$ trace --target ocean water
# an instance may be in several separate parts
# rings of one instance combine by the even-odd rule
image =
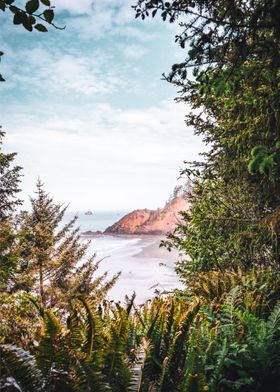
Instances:
[[[181,287],[178,277],[174,270],[174,264],[177,258],[176,252],[171,253],[163,248],[159,248],[160,241],[165,236],[146,236],[128,235],[124,236],[114,235],[103,235],[99,236],[82,236],[82,241],[91,241],[88,250],[89,255],[96,254],[95,259],[97,261],[102,260],[95,276],[108,271],[108,277],[112,277],[115,274],[120,271],[121,275],[116,284],[108,294],[111,299],[123,301],[126,294],[131,295],[135,290],[136,296],[136,302],[141,303],[155,295],[155,290],[167,292],[172,291],[174,288]],[[82,232],[90,230],[94,231],[98,230],[103,231],[122,217],[126,212],[118,211],[116,212],[97,212],[92,215],[86,215],[83,213],[78,213],[78,217],[77,224]],[[75,215],[75,213],[67,213],[64,218],[65,223]]]
[[[117,221],[123,216],[129,212],[127,211],[103,211],[105,212],[99,211],[95,212],[91,215],[86,215],[85,212],[79,212],[71,211],[66,213],[64,217],[64,223],[69,221],[71,219],[76,215],[78,217],[77,224],[80,228],[82,232],[90,230],[95,231],[104,231],[108,227]]]

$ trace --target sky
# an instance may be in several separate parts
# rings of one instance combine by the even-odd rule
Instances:
[[[17,163],[23,167],[22,192],[21,196],[27,203],[29,196],[33,194],[38,177],[57,202],[69,203],[69,209],[74,211],[92,210],[96,211],[129,210],[140,208],[157,208],[163,205],[179,182],[178,178],[185,161],[195,160],[203,149],[202,143],[185,124],[185,116],[189,107],[173,102],[178,93],[173,86],[162,80],[162,73],[170,70],[173,63],[181,62],[186,54],[173,42],[178,26],[164,23],[159,19],[136,20],[131,7],[137,0],[55,0],[56,24],[66,26],[65,30],[49,29],[49,33],[27,32],[20,26],[13,26],[9,15],[0,14],[1,32],[1,51],[5,52],[0,65],[0,69],[7,82],[0,84],[0,107],[1,123],[6,135],[4,142],[4,152],[17,152]]]

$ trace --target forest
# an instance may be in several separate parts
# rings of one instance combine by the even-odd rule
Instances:
[[[177,23],[179,32],[174,38],[186,56],[162,77],[179,91],[175,99],[186,105],[186,122],[209,148],[201,153],[201,161],[185,162],[181,174],[191,185],[187,196],[191,204],[190,210],[182,213],[183,221],[161,244],[166,250],[177,249],[181,255],[176,264],[176,271],[185,287],[170,294],[159,294],[142,305],[136,305],[135,296],[127,297],[125,304],[108,300],[107,294],[119,276],[97,275],[99,264],[94,255],[88,256],[88,244],[82,241],[74,219],[67,224],[61,224],[67,207],[55,202],[39,180],[30,212],[20,211],[21,202],[19,194],[23,169],[14,163],[16,153],[0,153],[0,351],[0,391],[32,391],[194,392],[251,392],[280,391],[280,42],[280,0],[140,0],[133,7],[137,19],[159,18],[162,23]],[[29,0],[23,9],[12,0],[0,0],[0,12],[11,13],[12,22],[30,31],[34,28],[43,33],[54,27],[55,12],[49,0]],[[5,142],[5,133],[0,131],[1,147]]]

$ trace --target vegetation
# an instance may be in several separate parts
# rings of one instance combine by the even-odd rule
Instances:
[[[21,204],[21,202],[17,197],[17,193],[19,192],[20,172],[21,168],[18,166],[12,166],[16,154],[13,153],[9,154],[2,153],[2,142],[4,135],[0,127],[0,205],[0,280],[0,289],[7,285],[11,277],[15,272],[17,263],[17,259],[13,247],[15,239],[15,234],[13,230],[13,214],[17,206]]]
[[[175,38],[187,52],[187,60],[174,66],[166,79],[180,88],[180,100],[186,102],[193,109],[187,116],[187,124],[211,146],[201,162],[189,163],[182,173],[192,180],[193,185],[190,197],[192,205],[191,211],[183,215],[185,221],[165,244],[169,247],[177,247],[191,260],[178,262],[178,270],[184,280],[192,279],[197,272],[215,269],[236,268],[240,265],[247,270],[256,265],[274,265],[278,268],[280,259],[279,238],[279,170],[279,43],[279,3],[272,1],[233,2],[229,1],[183,1],[139,0],[135,14],[143,18],[160,14],[163,19],[174,23],[179,17],[182,33]]]
[[[186,102],[192,109],[186,121],[210,145],[201,162],[189,162],[181,174],[189,178],[190,210],[182,213],[184,220],[165,242],[167,248],[175,247],[181,252],[176,269],[185,285],[184,290],[156,297],[141,306],[135,306],[134,296],[123,305],[106,300],[105,295],[116,279],[104,283],[105,276],[93,277],[97,265],[92,257],[85,261],[87,245],[80,242],[78,231],[73,228],[74,220],[63,226],[61,222],[66,207],[55,204],[39,182],[36,197],[31,199],[32,211],[15,214],[20,168],[12,166],[14,154],[0,154],[0,176],[2,199],[0,203],[1,255],[1,367],[0,388],[4,391],[101,391],[159,392],[172,391],[249,392],[280,391],[280,161],[279,157],[280,139],[279,103],[280,69],[280,3],[273,0],[232,1],[188,0],[139,0],[135,8],[136,16],[143,18],[160,14],[163,19],[173,23],[179,20],[183,32],[175,39],[187,52],[187,60],[174,66],[165,79],[181,89],[179,100]],[[29,14],[37,10],[26,9]]]
[[[67,318],[56,315],[51,309],[44,310],[31,298],[37,308],[42,327],[35,340],[30,343],[28,352],[4,341],[1,346],[2,376],[2,390],[9,390],[11,383],[17,384],[25,391],[49,390],[60,391],[178,391],[256,391],[279,390],[279,346],[280,318],[279,293],[280,274],[271,269],[256,271],[246,274],[240,270],[236,272],[201,274],[200,283],[196,283],[185,292],[165,298],[158,297],[140,307],[133,306],[134,297],[128,301],[125,307],[105,301],[101,302],[98,306],[85,296],[78,296],[71,303],[71,309]]]
[[[75,295],[81,293],[90,295],[94,290],[96,299],[101,299],[115,282],[117,275],[104,284],[107,274],[94,278],[94,273],[98,268],[99,263],[95,263],[95,254],[87,259],[88,242],[81,242],[78,228],[73,228],[77,218],[76,216],[68,223],[63,225],[62,220],[67,207],[54,203],[53,199],[44,191],[42,183],[38,181],[37,185],[36,198],[31,198],[32,212],[22,212],[19,218],[18,243],[18,253],[21,259],[20,272],[15,279],[14,285],[9,288],[11,292],[22,289],[28,292],[35,290],[42,305],[52,307],[67,303]]]

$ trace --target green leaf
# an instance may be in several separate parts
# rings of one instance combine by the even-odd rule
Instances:
[[[51,23],[53,21],[54,15],[54,11],[51,9],[47,9],[49,10],[45,10],[43,13],[45,20],[49,23]]]
[[[254,157],[258,156],[256,155],[262,155],[263,157],[266,153],[267,155],[267,148],[265,146],[261,145],[258,145],[254,147],[251,151],[251,155]]]
[[[22,24],[26,19],[26,17],[25,13],[24,13],[20,11],[19,11],[14,14],[13,23],[16,25]]]
[[[24,28],[29,31],[31,32],[33,29],[32,25],[29,19],[26,19],[23,23]]]
[[[43,25],[39,23],[40,24],[37,24],[33,27],[36,29],[41,32],[46,32],[48,31],[46,27]]]
[[[36,18],[34,16],[30,15],[29,17],[29,21],[32,25],[36,23]]]
[[[19,11],[18,7],[11,5],[9,8],[11,12],[15,13],[14,14],[18,12],[19,12]]]
[[[30,14],[31,14],[37,11],[39,7],[39,0],[31,0],[27,2],[25,7],[27,12]]]
[[[277,141],[275,147],[276,145],[276,149],[280,149],[280,141],[279,140]]]
[[[50,6],[51,4],[49,0],[40,0],[42,4],[44,4],[46,6]]]
[[[256,155],[258,156],[252,158],[249,163],[248,166],[248,170],[250,174],[255,174],[259,169],[259,167],[263,160],[263,156],[260,155]]]
[[[1,0],[0,3],[0,10],[5,11],[6,6]]]

